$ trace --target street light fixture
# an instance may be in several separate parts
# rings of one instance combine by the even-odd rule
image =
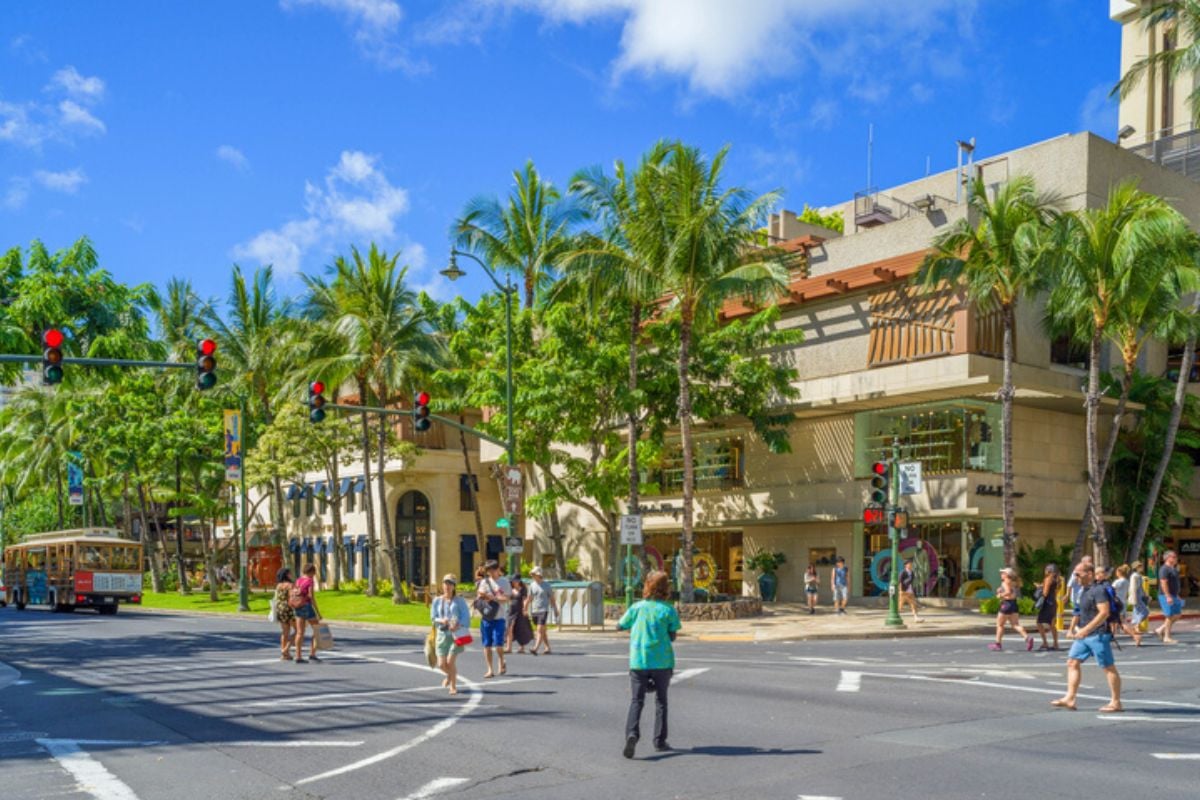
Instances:
[[[512,301],[517,289],[511,282],[511,275],[506,273],[506,280],[504,284],[500,283],[493,271],[484,261],[469,252],[461,251],[451,248],[448,266],[439,272],[452,281],[467,274],[457,266],[457,256],[467,257],[479,264],[492,282],[505,296],[506,336],[506,442],[507,460],[510,465],[515,465],[515,441],[513,421],[514,402],[513,395],[513,340]],[[519,572],[520,554],[511,554],[509,567],[511,573]],[[509,535],[515,531],[513,516],[505,508],[505,514]]]

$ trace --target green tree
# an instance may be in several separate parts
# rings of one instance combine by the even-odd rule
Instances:
[[[998,188],[993,198],[981,178],[973,181],[968,198],[969,214],[933,239],[932,250],[915,277],[916,282],[930,288],[943,284],[962,285],[968,300],[983,312],[994,310],[1000,314],[1003,332],[1003,385],[998,393],[1002,411],[1002,499],[1004,558],[1007,566],[1016,568],[1014,529],[1012,435],[1013,378],[1015,311],[1019,299],[1031,295],[1042,283],[1046,231],[1056,216],[1057,198],[1038,192],[1032,177],[1020,175]]]

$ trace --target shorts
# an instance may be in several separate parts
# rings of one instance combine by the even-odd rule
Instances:
[[[486,648],[493,647],[501,648],[505,646],[506,622],[505,618],[497,618],[491,620],[483,619],[480,626],[481,634],[482,646]]]
[[[835,603],[848,601],[848,587],[844,585],[835,585],[833,588],[833,600]]]
[[[435,650],[439,657],[446,657],[451,654],[457,655],[463,652],[465,648],[461,645],[455,644],[453,631],[447,630],[438,630],[436,635]]]
[[[302,620],[315,620],[317,616],[314,606],[310,603],[295,609],[294,610],[295,618]]]
[[[1143,603],[1138,603],[1135,607],[1130,615],[1130,620],[1131,624],[1136,626],[1139,625],[1149,617],[1149,608],[1147,604]]]
[[[1082,662],[1095,654],[1097,665],[1102,668],[1112,667],[1114,663],[1114,659],[1111,646],[1112,636],[1107,633],[1100,633],[1075,641],[1068,652],[1068,659],[1076,660]]]
[[[543,626],[547,624],[547,620],[549,615],[548,612],[535,612],[530,614],[533,626]]]
[[[1161,594],[1158,599],[1164,615],[1169,617],[1181,615],[1184,603],[1183,599],[1177,596],[1173,602],[1167,602]]]
[[[1002,615],[1014,615],[1019,613],[1017,601],[1011,600],[1005,600],[1000,603],[999,614]]]
[[[818,587],[809,585],[805,590],[807,594],[812,595],[817,595],[819,592]]]

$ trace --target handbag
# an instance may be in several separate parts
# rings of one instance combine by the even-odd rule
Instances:
[[[276,605],[273,599],[270,605],[270,609],[267,616],[268,621],[272,623],[276,623],[278,621],[277,616],[277,612]]]
[[[477,596],[472,604],[482,619],[490,621],[495,619],[499,616],[500,605],[498,601],[493,600],[489,600],[481,596]],[[491,585],[490,579],[488,582]]]
[[[320,622],[316,626],[316,636],[317,648],[321,650],[331,650],[335,647],[333,634],[328,623]]]
[[[455,646],[465,646],[470,644],[474,641],[469,627],[462,626],[455,629],[453,633]]]
[[[436,641],[436,631],[431,629],[426,638],[424,646],[424,651],[428,666],[432,668],[437,666]]]

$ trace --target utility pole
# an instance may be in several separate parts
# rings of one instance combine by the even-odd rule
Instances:
[[[888,476],[887,499],[884,509],[885,518],[887,522],[891,549],[888,611],[885,623],[886,627],[905,627],[899,612],[898,595],[899,573],[899,530],[896,525],[896,514],[898,507],[898,481],[899,443],[898,439],[893,439],[888,462]]]

